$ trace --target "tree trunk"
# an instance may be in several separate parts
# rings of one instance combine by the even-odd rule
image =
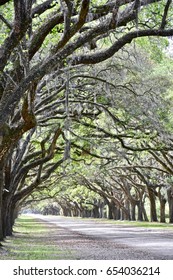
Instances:
[[[146,211],[144,204],[144,203],[143,201],[141,206],[142,208],[143,217],[144,221],[150,222],[149,221]]]
[[[108,219],[113,219],[113,209],[114,205],[111,204],[113,203],[108,203]]]
[[[2,222],[3,224],[2,219],[2,190],[0,187],[0,241],[2,241],[4,236],[3,233],[3,227]]]
[[[3,206],[2,210],[3,216],[3,233],[4,237],[9,236],[13,235],[12,234],[12,229],[13,225],[12,220],[11,214],[12,216],[11,202],[10,197],[7,196],[3,198]]]
[[[100,217],[99,210],[99,206],[97,205],[95,205],[93,209],[93,217],[95,218],[99,218]]]
[[[171,188],[167,191],[168,197],[169,211],[169,222],[172,223],[173,223],[173,188]]]
[[[136,204],[135,203],[131,203],[131,220],[134,221],[136,220]]]
[[[6,224],[6,236],[11,236],[13,233],[13,228],[15,220],[17,217],[17,209],[15,208],[15,204],[14,206],[11,202],[8,207],[8,210]]]
[[[129,212],[124,214],[124,219],[127,220],[131,220],[131,216],[130,207],[130,203],[128,199],[126,199],[125,203],[125,207],[127,210]]]
[[[0,165],[0,241],[2,241],[4,237],[3,230],[3,217],[2,213],[3,201],[3,187],[4,183],[3,174],[3,166]]]
[[[173,223],[173,200],[171,200],[169,207],[169,223]]]
[[[156,208],[155,195],[153,191],[149,188],[148,187],[148,191],[150,203],[150,219],[152,223],[153,221],[156,222],[158,221]]]
[[[13,219],[10,213],[7,217],[6,224],[6,236],[11,236],[13,232]]]
[[[124,213],[122,209],[120,209],[120,220],[122,220],[123,222],[124,218]]]
[[[161,199],[160,202],[160,222],[165,223],[166,221],[165,212],[166,200],[165,199]]]
[[[117,219],[118,215],[118,208],[117,207],[113,202],[112,207],[112,215],[114,220],[117,220],[118,218]]]
[[[139,221],[143,221],[143,213],[142,204],[140,200],[137,204],[138,212],[138,216],[137,220]]]
[[[120,220],[121,214],[120,208],[117,208],[116,211],[116,220]]]
[[[103,202],[99,202],[99,217],[102,218],[104,217],[104,208],[105,204]]]

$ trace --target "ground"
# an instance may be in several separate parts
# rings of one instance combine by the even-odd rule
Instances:
[[[87,219],[68,218],[57,216],[45,216],[37,215],[33,217],[35,222],[34,227],[30,228],[29,222],[25,228],[25,232],[15,232],[14,237],[7,239],[3,247],[0,252],[1,259],[61,259],[84,260],[167,260],[173,260],[173,226],[160,228],[140,227],[129,224],[120,223],[118,224],[107,221],[103,221]]]
[[[64,246],[75,251],[77,259],[108,259],[112,260],[117,259],[117,260],[132,259],[166,259],[173,260],[173,228],[155,228],[137,227],[132,225],[116,224],[105,222],[106,223],[87,219],[78,219],[49,216],[44,216],[39,218],[58,226],[64,231],[61,237],[62,246]]]

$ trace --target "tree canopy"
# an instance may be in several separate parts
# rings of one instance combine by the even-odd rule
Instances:
[[[147,189],[152,207],[152,220],[157,219],[154,207],[154,201],[156,193],[162,203],[161,189],[172,177],[172,137],[171,92],[172,86],[169,74],[172,69],[171,62],[163,72],[157,63],[161,61],[162,50],[167,42],[160,38],[173,36],[172,15],[173,15],[172,0],[140,0],[92,1],[48,0],[44,1],[20,0],[8,1],[2,0],[0,18],[0,239],[11,233],[15,210],[32,194],[41,193],[50,188],[63,173],[62,169],[72,161],[76,163],[95,166],[95,171],[91,172],[91,179],[79,171],[73,183],[84,186],[97,193],[97,198],[90,197],[90,203],[96,206],[96,200],[104,199],[110,206],[112,202],[128,216],[126,201],[131,201],[132,205],[142,204],[144,196],[144,185]],[[170,193],[169,199],[171,221],[173,220],[172,191],[169,187]],[[119,188],[123,189],[125,201]],[[145,215],[143,207],[141,211],[140,215]],[[73,173],[72,178],[75,172],[69,169],[69,174]],[[105,187],[103,177],[106,181]]]

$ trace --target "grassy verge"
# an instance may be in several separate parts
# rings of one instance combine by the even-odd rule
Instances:
[[[173,224],[164,223],[154,222],[149,222],[133,221],[114,221],[115,224],[124,225],[132,226],[141,227],[151,228],[166,229],[172,229],[173,231]]]
[[[58,247],[57,242],[57,228],[50,224],[48,225],[41,221],[36,220],[30,217],[25,216],[21,217],[17,219],[14,229],[14,235],[6,239],[2,244],[3,245],[0,249],[0,260],[44,260],[46,259],[51,260],[66,259],[73,258],[70,251],[63,250]]]
[[[66,232],[61,232],[61,229],[56,226],[28,216],[22,216],[17,219],[14,229],[14,235],[8,238],[2,243],[3,247],[0,247],[0,260],[56,260],[75,259],[75,251],[67,246],[63,250],[63,246],[59,244],[63,244],[63,240],[72,242],[74,237],[66,235]],[[130,221],[119,221],[104,219],[76,218],[66,217],[66,219],[74,219],[91,220],[96,223],[108,223],[114,225],[120,225],[126,227],[133,227],[154,228],[160,230],[173,230],[173,224],[163,223],[158,223]]]
[[[65,217],[63,218],[70,219],[79,219],[89,221],[89,220],[93,221],[97,223],[106,223],[118,225],[125,226],[143,227],[149,228],[168,229],[173,230],[173,224],[167,223],[154,222],[136,221],[117,220],[113,220],[102,218],[89,218],[73,217]]]

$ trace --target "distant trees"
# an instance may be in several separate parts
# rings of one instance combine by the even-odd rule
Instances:
[[[91,131],[97,129],[96,123],[89,123],[79,119],[80,113],[84,117],[90,115],[91,119],[99,115],[108,114],[115,127],[117,117],[115,111],[107,111],[104,102],[104,97],[100,95],[100,105],[98,106],[92,91],[87,93],[93,95],[87,104],[86,108],[75,108],[75,104],[80,107],[82,103],[75,94],[81,90],[81,79],[85,81],[84,77],[78,72],[75,78],[77,68],[82,70],[82,65],[93,65],[108,59],[136,38],[148,36],[173,36],[173,30],[171,24],[172,9],[170,0],[166,2],[153,0],[139,1],[91,1],[87,0],[77,1],[56,1],[52,0],[42,1],[23,0],[7,1],[0,2],[1,7],[0,22],[0,129],[0,240],[12,232],[12,226],[16,209],[21,202],[48,179],[51,175],[69,156],[69,149],[71,144],[69,124],[71,120],[70,113],[76,118],[76,127],[82,121],[81,125]],[[130,149],[135,150],[128,141],[121,137],[113,135],[114,131],[106,132],[104,126],[98,132],[108,139],[115,137],[118,144]],[[81,150],[80,143],[73,144],[80,153],[88,153],[90,149],[90,144],[83,141]],[[74,96],[76,99],[70,102],[69,88],[72,84],[75,80]],[[137,137],[140,143],[137,150],[146,150],[142,146],[141,136]],[[137,128],[131,123],[130,133]],[[127,91],[133,91],[132,82]],[[128,121],[123,119],[121,127]],[[93,82],[89,83],[87,87],[91,88]],[[144,137],[148,134],[144,130]],[[71,110],[69,103],[73,105]],[[90,79],[86,78],[86,83]]]
[[[172,162],[172,135],[171,128],[172,124],[171,99],[167,99],[168,93],[172,95],[172,85],[169,74],[157,76],[159,64],[150,60],[146,53],[136,46],[136,52],[126,48],[112,60],[94,68],[84,67],[80,69],[80,73],[76,72],[69,84],[69,112],[68,135],[70,143],[70,159],[58,170],[57,181],[54,185],[57,192],[52,195],[63,211],[64,215],[103,217],[107,217],[111,219],[147,220],[166,222],[165,206],[169,207],[169,219],[172,223],[171,193],[172,185],[171,181],[172,171],[171,166]],[[150,209],[150,213],[146,209],[146,204]],[[90,192],[96,194],[90,196]],[[160,207],[160,213],[156,210]]]

